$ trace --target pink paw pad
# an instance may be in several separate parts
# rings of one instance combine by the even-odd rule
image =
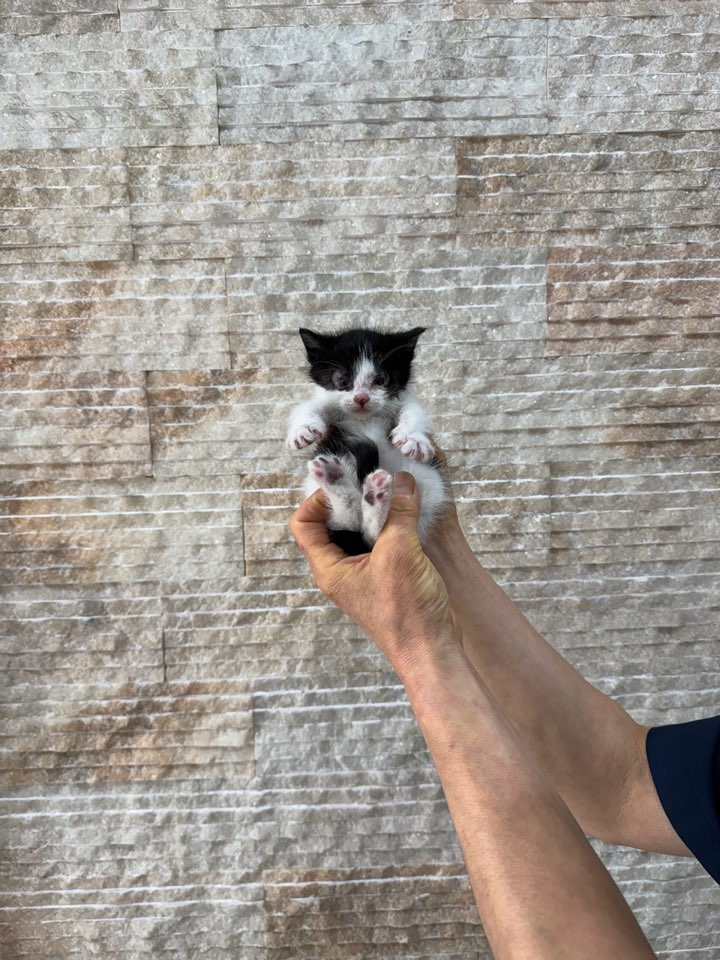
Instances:
[[[344,478],[345,472],[340,461],[337,457],[328,458],[321,456],[311,461],[309,465],[309,470],[316,479],[332,485]]]
[[[366,502],[372,505],[379,501],[383,500],[390,493],[392,485],[392,476],[383,470],[377,470],[366,477],[363,483],[363,495]]]

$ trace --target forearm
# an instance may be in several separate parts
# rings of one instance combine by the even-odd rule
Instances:
[[[664,816],[643,763],[645,730],[609,698],[593,687],[559,654],[539,634],[477,561],[457,525],[448,525],[429,547],[427,552],[446,583],[453,608],[462,621],[467,656],[577,820],[586,832],[601,839],[679,854],[687,853]]]
[[[431,656],[401,673],[420,727],[438,770],[461,846],[483,924],[497,960],[531,957],[535,960],[604,960],[653,958],[652,952],[625,901],[555,789],[520,740],[514,728],[501,713],[487,688],[465,658],[460,653],[439,663]]]

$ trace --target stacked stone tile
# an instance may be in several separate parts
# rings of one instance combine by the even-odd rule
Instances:
[[[299,467],[283,449],[286,413],[307,391],[298,325],[424,325],[416,376],[451,464],[462,523],[477,554],[549,639],[592,681],[647,724],[717,713],[720,415],[719,15],[710,0],[424,0],[303,2],[7,0],[0,11],[2,228],[0,235],[0,596],[3,678],[0,694],[0,948],[11,958],[231,957],[251,960],[489,958],[442,793],[402,690],[378,652],[316,589],[286,527],[299,493]],[[598,847],[661,957],[712,952],[718,933],[715,885],[690,861]]]

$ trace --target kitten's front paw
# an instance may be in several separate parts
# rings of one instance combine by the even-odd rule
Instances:
[[[402,454],[410,459],[416,460],[420,462],[429,461],[433,455],[433,447],[428,437],[421,433],[414,434],[406,431],[399,425],[391,432],[390,437],[391,443],[400,450]]]
[[[319,441],[325,437],[327,432],[327,426],[323,421],[318,418],[314,419],[299,427],[291,429],[286,439],[286,444],[289,449],[294,450],[299,450]]]

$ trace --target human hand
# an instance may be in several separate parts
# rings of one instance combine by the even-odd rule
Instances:
[[[319,588],[369,635],[387,657],[400,676],[411,665],[426,656],[437,657],[456,653],[462,649],[462,635],[458,620],[451,609],[444,582],[422,549],[417,533],[419,493],[412,475],[402,472],[395,476],[390,510],[385,524],[371,553],[358,556],[349,556],[331,542],[326,524],[327,506],[322,492],[318,491],[302,503],[290,519],[290,530],[307,559]]]

